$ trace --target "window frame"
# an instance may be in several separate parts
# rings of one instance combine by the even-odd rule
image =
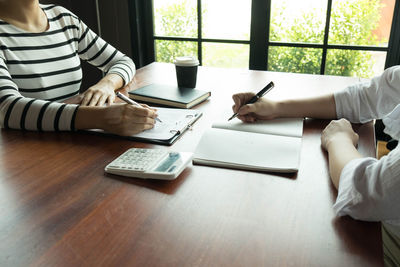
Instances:
[[[238,44],[243,44],[250,45],[250,51],[251,49],[251,41],[249,40],[241,40],[225,39],[207,38],[203,38],[202,35],[202,16],[201,12],[202,8],[201,1],[203,0],[197,0],[197,19],[198,17],[197,24],[197,37],[177,37],[159,36],[155,35],[153,36],[154,42],[157,40],[180,41],[189,41],[196,42],[198,47],[197,56],[201,66],[203,62],[202,48],[203,44],[204,43],[215,43]]]
[[[371,51],[386,52],[385,68],[388,68],[389,49],[394,45],[394,41],[389,40],[388,47],[348,45],[333,45],[328,43],[332,5],[333,0],[328,0],[327,3],[324,38],[322,44],[301,43],[279,42],[273,42],[269,40],[270,17],[272,0],[252,0],[252,17],[261,17],[256,23],[252,24],[252,34],[254,29],[254,31],[252,42],[254,44],[251,58],[249,64],[249,68],[259,70],[268,70],[268,53],[269,47],[274,46],[296,47],[307,48],[313,48],[322,49],[322,54],[320,68],[320,74],[324,76],[325,72],[327,54],[328,50],[335,49],[342,50]],[[399,9],[399,0],[396,0],[393,19],[392,22],[392,29],[390,39],[393,39],[392,31],[396,32],[395,28],[397,27],[397,33],[400,29],[400,26],[399,20],[394,19],[398,17]],[[397,49],[393,50],[398,52],[399,42],[397,42]],[[264,61],[257,59],[257,57],[264,58]],[[263,12],[263,10],[267,10],[267,12]],[[263,25],[267,25],[267,27],[263,27]],[[264,30],[268,28],[268,32]],[[397,64],[400,62],[397,59]]]
[[[224,39],[202,38],[202,18],[201,9],[202,0],[197,0],[197,11],[198,21],[197,26],[198,32],[197,37],[176,37],[158,36],[154,34],[154,18],[152,13],[151,20],[151,24],[153,28],[146,31],[152,35],[147,37],[147,39],[153,39],[152,44],[148,44],[147,55],[152,53],[155,61],[155,42],[158,40],[181,41],[187,41],[196,42],[198,48],[197,55],[201,65],[203,60],[202,49],[204,43],[246,44],[250,46],[249,63],[249,69],[254,70],[268,70],[268,52],[270,47],[278,46],[322,49],[322,54],[320,68],[320,74],[325,74],[326,59],[328,50],[335,49],[342,50],[371,51],[386,52],[385,68],[395,65],[400,64],[400,0],[396,0],[395,4],[390,36],[388,47],[349,45],[334,45],[328,43],[332,4],[333,0],[327,0],[327,9],[324,38],[322,44],[301,43],[281,42],[273,42],[269,40],[271,5],[272,0],[252,0],[251,13],[250,40],[240,40]],[[153,11],[153,1],[145,1],[151,5],[150,9]],[[146,7],[147,15],[149,15],[149,7]],[[139,14],[136,10],[135,14]]]

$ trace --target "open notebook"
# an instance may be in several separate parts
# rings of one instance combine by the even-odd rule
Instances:
[[[251,123],[244,123],[238,120],[227,122],[214,123],[211,129],[206,130],[199,143],[195,151],[194,156],[193,163],[197,164],[240,169],[259,171],[284,172],[288,173],[297,172],[299,164],[299,159],[301,148],[303,125],[303,119],[299,118],[281,119]]]

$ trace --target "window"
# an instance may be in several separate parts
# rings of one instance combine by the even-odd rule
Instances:
[[[153,0],[155,57],[156,61],[172,62],[174,57],[185,55],[197,56],[202,65],[209,66],[260,69],[275,71],[366,77],[371,77],[383,71],[389,48],[389,40],[396,0],[243,0],[239,1],[221,0]]]
[[[153,6],[154,10],[155,52],[157,61],[172,62],[175,56],[192,55],[198,57],[201,65],[210,66],[244,68],[249,68],[250,30],[251,4],[251,0],[234,1],[228,0],[204,0],[200,1],[194,0],[153,0]],[[229,9],[225,8],[229,5]]]

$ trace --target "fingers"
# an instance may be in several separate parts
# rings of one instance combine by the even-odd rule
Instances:
[[[114,102],[115,98],[114,92],[110,90],[102,90],[89,88],[83,95],[83,97],[81,103],[82,106],[102,106],[107,103],[109,105],[110,105]]]
[[[238,114],[241,115],[245,115],[247,114],[256,112],[256,106],[253,104],[248,104],[243,106],[238,110]]]
[[[153,123],[149,124],[150,123],[144,124],[143,125],[143,130],[148,130],[154,128],[154,124],[155,122],[153,119]]]
[[[253,112],[253,108],[248,106],[251,106],[249,105],[245,105],[245,103],[254,96],[254,93],[250,92],[246,93],[233,94],[232,98],[235,104],[231,107],[234,113],[238,113],[238,119],[242,120],[244,122],[254,122],[255,120],[254,116],[249,115],[250,112]]]
[[[328,150],[330,144],[337,143],[335,144],[351,143],[355,146],[357,145],[359,137],[358,134],[353,131],[352,127],[350,122],[344,119],[336,120],[331,121],[327,127],[323,131],[321,137],[321,144],[324,149]]]
[[[129,104],[124,104],[115,104],[105,108],[107,112],[107,117],[105,121],[106,124],[104,128],[105,130],[119,135],[126,136],[136,134],[149,129],[153,128],[156,122],[154,118],[158,115],[154,110],[144,107],[140,106],[136,106]]]
[[[93,94],[91,91],[86,91],[83,96],[83,98],[81,102],[81,105],[86,106],[87,106],[92,98]]]
[[[256,117],[252,116],[254,115],[252,114],[248,115],[238,115],[238,117],[236,117],[244,122],[255,122],[257,120]]]
[[[235,104],[232,107],[232,108],[234,112],[238,112],[239,109],[252,98],[255,94],[251,92],[246,92],[248,93],[244,93],[234,94],[232,97],[232,98]]]
[[[140,132],[154,128],[154,123],[132,123],[134,122],[128,123],[126,122],[122,125],[114,125],[109,131],[116,134],[123,136],[131,136]]]
[[[145,124],[154,125],[155,123],[155,118],[143,116],[135,116],[135,117],[129,120],[128,123],[130,122],[132,123],[141,124]]]
[[[108,96],[107,99],[107,104],[110,105],[113,103],[114,103],[115,98],[115,94],[112,94]]]
[[[125,118],[123,122],[126,128],[127,135],[130,135],[154,128],[155,122],[156,124],[155,118],[157,115],[155,111],[149,108],[141,107],[134,106],[127,104]]]
[[[150,108],[144,107],[134,106],[129,104],[125,104],[126,110],[126,112],[125,110],[127,116],[138,116],[145,117],[156,118],[157,116],[156,110]]]
[[[141,106],[149,109],[154,109],[152,108],[146,104],[140,104]]]
[[[88,106],[99,106],[104,105],[109,95],[105,95],[101,93],[98,92],[94,93],[91,91],[87,91],[89,92],[86,92],[83,99],[81,103],[81,105]]]
[[[348,120],[341,118],[343,119],[336,120],[332,120],[324,130],[323,132],[329,133],[332,132],[349,131],[353,132],[351,124]]]

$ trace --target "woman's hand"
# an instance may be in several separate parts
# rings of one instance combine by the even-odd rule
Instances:
[[[123,86],[124,81],[119,75],[115,74],[108,74],[104,77],[96,84],[87,89],[82,95],[81,106],[102,106],[105,104],[111,105],[115,99],[115,91]]]
[[[238,112],[238,118],[245,122],[253,122],[257,120],[262,120],[273,119],[277,117],[276,113],[277,107],[276,102],[271,101],[265,98],[260,98],[256,103],[244,105],[256,94],[249,92],[246,93],[239,93],[232,96],[235,104],[232,107],[234,113]]]
[[[103,120],[103,125],[102,129],[109,132],[124,136],[128,136],[153,128],[155,123],[155,119],[157,116],[156,111],[146,106],[140,107],[128,104],[114,104],[114,105],[107,107]]]
[[[345,119],[341,119],[339,120],[335,120],[331,121],[329,125],[323,130],[321,137],[321,145],[325,150],[329,151],[330,146],[334,146],[351,145],[356,147],[358,142],[359,137],[357,133],[354,132],[350,123],[350,122]]]
[[[108,132],[123,136],[129,136],[154,127],[155,119],[157,116],[156,111],[146,106],[142,106],[140,107],[128,104],[114,104],[110,106],[97,107],[79,106],[76,116],[75,125],[76,129],[102,129]]]
[[[112,84],[105,81],[101,81],[87,89],[82,95],[82,99],[81,104],[83,106],[102,106],[107,103],[109,105],[110,105],[114,102],[115,98],[115,93]]]

